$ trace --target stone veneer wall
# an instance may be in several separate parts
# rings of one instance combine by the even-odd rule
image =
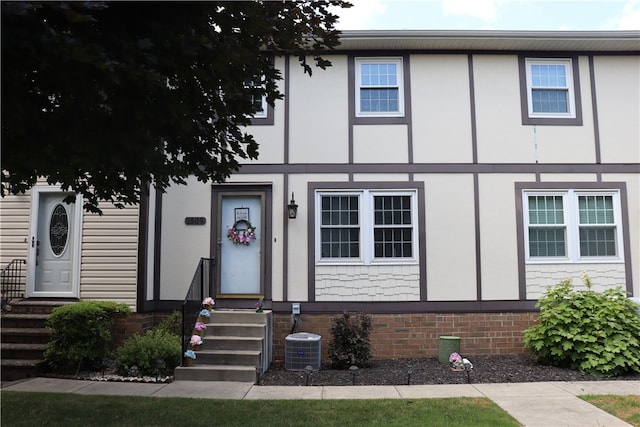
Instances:
[[[451,314],[430,313],[418,314],[371,314],[372,324],[371,338],[373,359],[413,358],[420,357],[437,357],[439,353],[439,337],[443,335],[448,336],[457,336],[461,338],[461,353],[467,355],[494,354],[520,354],[528,351],[523,345],[523,331],[536,321],[539,313],[473,313]],[[331,320],[336,314],[303,314],[297,332],[307,332],[321,335],[322,362],[328,362],[328,347],[332,337],[330,332]],[[290,314],[274,314],[274,341],[273,358],[283,360],[285,352],[285,340],[292,327]]]

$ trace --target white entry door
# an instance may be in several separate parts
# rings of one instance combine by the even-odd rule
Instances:
[[[28,263],[27,286],[27,297],[48,297],[77,298],[79,294],[79,262],[80,228],[82,213],[82,197],[76,197],[75,203],[64,203],[64,199],[72,193],[60,192],[57,188],[47,187],[35,187],[33,191]]]
[[[254,297],[262,294],[261,272],[262,268],[262,248],[264,232],[263,227],[262,197],[258,195],[230,196],[224,195],[221,199],[220,235],[220,291],[223,296],[249,296]],[[251,225],[255,230],[252,237],[247,238],[247,229]],[[230,234],[229,228],[235,225],[234,234]]]

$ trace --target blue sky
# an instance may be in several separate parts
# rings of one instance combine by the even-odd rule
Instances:
[[[640,30],[640,0],[349,0],[355,7],[339,12],[341,18],[337,28],[344,30],[377,29],[464,30]]]

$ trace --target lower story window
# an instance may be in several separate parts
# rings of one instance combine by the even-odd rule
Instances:
[[[525,191],[523,201],[525,205],[526,245],[527,259],[531,261],[538,260],[553,260],[588,261],[600,259],[622,259],[621,252],[620,202],[618,192],[595,192],[567,190],[568,191],[538,192]]]
[[[359,197],[355,195],[338,195],[330,196],[322,196],[321,207],[321,258],[359,258],[360,238],[359,215]]]
[[[317,257],[320,262],[355,262],[367,264],[378,262],[399,261],[404,263],[417,261],[415,257],[417,236],[416,219],[416,195],[414,191],[383,191],[363,190],[351,192],[317,192],[318,204],[319,208],[317,214]]]
[[[580,248],[580,252],[581,256],[616,256],[617,254],[615,215],[614,208],[613,196],[609,195],[591,195],[589,196],[578,196]]]
[[[374,196],[374,257],[379,258],[412,258],[412,253],[413,239],[412,232],[413,228],[412,225],[411,196]]]

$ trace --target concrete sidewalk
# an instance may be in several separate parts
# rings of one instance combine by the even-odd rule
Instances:
[[[640,381],[553,382],[531,383],[436,385],[375,386],[257,386],[250,383],[226,382],[176,381],[166,384],[93,381],[46,378],[34,378],[3,385],[2,390],[13,391],[62,392],[66,393],[104,395],[122,395],[224,399],[242,399],[246,400],[263,399],[413,399],[451,397],[486,397],[492,400],[524,426],[554,427],[559,426],[630,426],[621,420],[581,400],[576,396],[590,394],[640,395]]]

